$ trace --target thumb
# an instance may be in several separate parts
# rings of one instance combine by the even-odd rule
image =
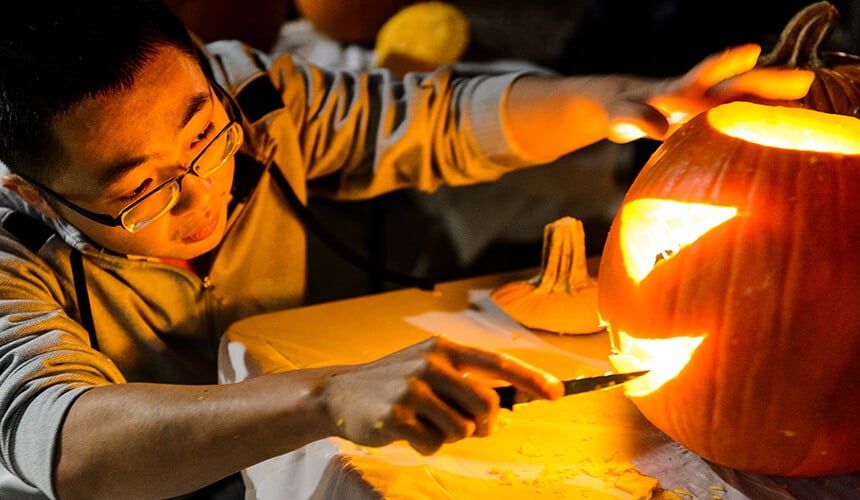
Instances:
[[[666,136],[669,129],[669,124],[665,116],[655,108],[645,103],[630,101],[622,101],[613,104],[608,110],[609,129],[607,137],[610,141],[622,144],[645,137],[656,139],[661,139]]]

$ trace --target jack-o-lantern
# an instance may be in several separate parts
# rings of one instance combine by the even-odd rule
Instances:
[[[737,469],[789,476],[830,475],[860,470],[860,213],[854,205],[860,197],[860,119],[799,108],[735,102],[702,113],[674,133],[654,154],[629,189],[607,237],[599,271],[599,311],[609,325],[615,354],[610,358],[618,370],[649,368],[653,372],[627,384],[627,395],[654,425],[703,458]]]

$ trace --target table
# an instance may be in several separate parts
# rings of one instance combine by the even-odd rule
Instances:
[[[538,401],[516,406],[513,411],[502,410],[499,430],[490,437],[469,439],[446,445],[434,456],[423,457],[401,442],[378,448],[363,447],[337,438],[324,439],[243,470],[248,499],[422,499],[637,498],[641,489],[645,498],[657,484],[662,498],[699,499],[860,499],[860,472],[831,478],[800,479],[753,475],[711,464],[680,446],[647,422],[619,389],[569,396],[556,402]],[[233,324],[224,336],[219,355],[219,381],[229,384],[262,374],[327,365],[371,361],[436,333],[504,351],[564,378],[601,374],[611,369],[607,359],[610,347],[607,334],[564,336],[527,330],[510,319],[489,299],[489,291],[500,284],[533,276],[536,270],[531,269],[439,284],[434,291],[406,289],[288,310],[249,318]]]

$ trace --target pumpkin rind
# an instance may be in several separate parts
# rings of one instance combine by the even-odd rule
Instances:
[[[860,218],[853,204],[860,196],[860,155],[834,154],[767,147],[723,135],[712,127],[705,112],[678,130],[656,151],[630,188],[620,209],[633,200],[652,199],[735,207],[739,213],[655,267],[638,284],[625,271],[618,216],[607,237],[600,267],[599,308],[612,333],[622,331],[639,338],[666,338],[705,335],[704,339],[680,374],[650,394],[630,398],[654,425],[697,454],[722,465],[753,472],[791,476],[833,475],[860,470],[860,260]]]

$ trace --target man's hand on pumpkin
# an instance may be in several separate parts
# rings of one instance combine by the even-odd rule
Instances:
[[[620,99],[607,107],[610,123],[610,140],[621,143],[643,137],[662,139],[699,113],[717,105],[738,99],[750,99],[774,101],[790,101],[805,97],[814,78],[814,72],[797,69],[756,68],[761,49],[757,44],[746,44],[709,56],[681,77],[662,80],[640,80],[640,84],[621,94]],[[660,115],[647,111],[646,107],[658,110]]]
[[[503,380],[537,397],[555,400],[563,394],[561,382],[553,376],[508,355],[461,344],[443,336],[436,336],[373,362],[360,365],[341,367],[324,381],[321,389],[336,435],[366,446],[380,446],[403,439],[422,454],[432,454],[443,444],[472,436],[485,436],[491,433],[496,424],[499,398],[487,380]]]

